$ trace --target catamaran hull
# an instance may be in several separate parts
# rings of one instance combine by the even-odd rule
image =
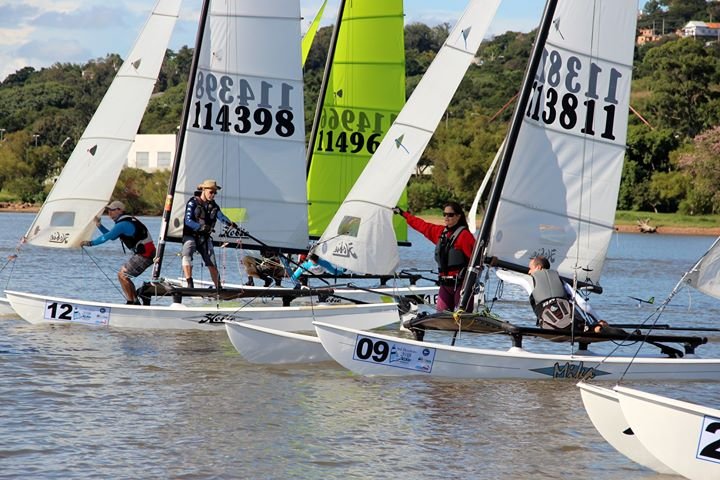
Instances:
[[[632,430],[646,449],[661,462],[679,474],[692,480],[720,479],[720,410],[706,407],[624,387],[616,386],[614,390],[618,396],[621,409]]]
[[[95,302],[10,291],[6,291],[7,298],[17,314],[26,321],[36,324],[60,323],[147,329],[222,330],[225,320],[243,321],[279,330],[292,331],[313,330],[312,321],[316,318],[323,318],[331,322],[343,325],[354,325],[358,314],[372,316],[390,313],[398,320],[396,304],[345,305],[286,307],[246,307],[241,309],[229,307],[215,308],[206,306],[192,307],[177,304],[165,306],[140,306]]]
[[[699,380],[720,380],[720,359],[627,357],[613,357],[607,359],[603,356],[583,355],[562,355],[534,353],[516,348],[505,351],[451,346],[417,341],[379,334],[318,322],[313,322],[322,344],[331,357],[347,369],[362,375],[397,376],[422,376],[479,379],[516,379],[537,380],[582,379],[617,380],[624,375],[625,379]],[[624,373],[631,362],[631,368]]]
[[[231,342],[240,355],[250,363],[263,364],[296,364],[332,361],[317,337],[308,335],[269,329],[244,322],[233,322],[224,323]]]
[[[5,297],[0,297],[0,316],[10,315],[15,313],[10,304],[9,300]]]
[[[611,389],[581,382],[577,384],[581,391],[581,397],[587,413],[592,423],[604,439],[619,452],[631,460],[645,467],[662,474],[677,475],[674,471],[649,452],[631,428],[622,411],[617,393]]]
[[[318,338],[313,335],[282,331],[246,322],[229,321],[224,324],[232,344],[241,356],[250,363],[263,364],[296,364],[332,361]],[[398,315],[396,311],[388,310],[380,313],[358,313],[353,319],[353,326],[365,330],[389,325],[398,321]]]

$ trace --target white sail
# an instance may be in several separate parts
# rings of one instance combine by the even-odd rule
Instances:
[[[449,35],[446,41],[348,195],[321,238],[316,253],[326,260],[353,271],[375,274],[391,274],[398,263],[399,259],[392,221],[392,209],[396,204],[405,186],[481,43],[498,6],[499,0],[484,1],[472,0]]]
[[[601,273],[612,232],[625,149],[637,6],[637,0],[605,0],[601,1],[561,1],[558,5],[535,82],[506,178],[492,230],[487,255],[524,267],[534,255],[544,255],[561,274],[571,278],[576,271],[580,280],[597,282]]]
[[[90,239],[95,229],[94,218],[102,213],[110,198],[120,173],[127,159],[127,155],[138,129],[158,75],[180,8],[181,0],[159,0],[130,52],[123,63],[63,169],[54,186],[26,234],[26,240],[33,245],[62,248],[79,247],[81,241]]]
[[[496,167],[505,144],[503,141],[486,173],[480,186],[477,192],[467,216],[468,228],[473,234],[476,232],[476,219],[480,205],[481,198],[485,196],[491,184],[490,182],[493,178]]]
[[[225,214],[265,244],[281,248],[306,248],[308,242],[304,142],[305,137],[301,59],[300,5],[298,0],[212,0],[198,57],[198,71],[186,127],[186,135],[178,170],[178,180],[173,203],[168,238],[181,238],[185,205],[198,186],[205,178],[215,179],[222,188],[216,200]],[[239,233],[233,229],[214,232],[214,239],[221,241],[238,241]]]
[[[689,285],[706,294],[720,299],[720,237],[718,237],[710,248],[694,267],[686,276],[685,278]]]

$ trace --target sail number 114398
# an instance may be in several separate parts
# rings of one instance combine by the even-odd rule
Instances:
[[[293,107],[297,94],[293,85],[284,81],[273,81],[262,79],[249,79],[200,71],[196,79],[194,95],[195,101],[190,112],[190,126],[201,130],[262,136],[273,133],[280,137],[291,137],[296,133],[295,116],[294,111],[301,110],[299,104]]]

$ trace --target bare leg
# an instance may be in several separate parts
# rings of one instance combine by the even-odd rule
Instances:
[[[182,267],[184,275],[186,280],[190,280],[188,282],[188,287],[190,288],[194,288],[194,286],[191,282],[192,278],[192,265],[183,265]]]
[[[128,301],[133,302],[133,303],[137,301],[136,292],[134,284],[130,278],[127,274],[127,269],[123,266],[118,273],[118,278],[121,286],[123,290],[124,294]]]
[[[253,277],[257,277],[258,275],[257,264],[257,260],[254,258],[249,256],[245,256],[242,261],[245,268],[248,279],[246,285],[250,285],[250,286],[254,285],[254,281]]]
[[[213,282],[216,288],[219,289],[220,287],[220,282],[219,275],[217,267],[213,266],[208,266],[208,269],[210,273]]]

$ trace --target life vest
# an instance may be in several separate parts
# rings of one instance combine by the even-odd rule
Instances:
[[[576,313],[558,273],[553,270],[542,269],[532,273],[534,287],[530,297],[531,304],[536,314],[538,327],[549,329],[569,329],[575,321],[575,331],[583,332],[584,323],[582,316]]]
[[[435,248],[435,260],[437,263],[439,271],[442,274],[454,270],[460,270],[468,265],[468,259],[462,251],[454,248],[455,243],[462,231],[467,229],[465,226],[459,226],[453,231],[452,235],[448,236],[448,229],[443,230]]]
[[[209,230],[206,236],[209,236],[216,223],[219,209],[219,207],[214,200],[210,200],[204,203],[199,201],[195,196],[187,202],[185,214],[187,219],[188,213],[191,218],[200,224],[209,226]],[[184,235],[196,236],[199,234],[188,226],[184,224],[183,231]]]
[[[154,254],[154,246],[153,241],[148,230],[144,224],[134,217],[123,213],[114,223],[129,222],[134,226],[134,234],[130,236],[122,234],[119,237],[125,247],[137,254],[147,256]]]
[[[540,269],[531,274],[534,283],[534,287],[531,295],[535,304],[538,305],[552,298],[567,298],[567,294],[559,275],[556,270]]]

